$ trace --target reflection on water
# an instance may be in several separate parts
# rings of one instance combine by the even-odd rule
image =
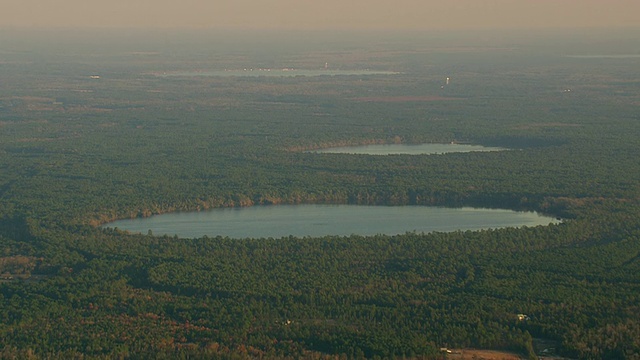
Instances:
[[[478,145],[454,144],[445,144],[429,143],[427,144],[383,144],[356,146],[337,147],[321,149],[312,151],[316,153],[334,153],[357,154],[380,155],[407,154],[413,155],[430,154],[442,154],[449,153],[472,152],[503,151],[508,149],[496,147],[486,147]]]
[[[156,235],[177,235],[181,237],[224,236],[235,238],[250,238],[272,237],[277,238],[291,235],[301,237],[307,236],[348,235],[354,234],[365,235],[386,234],[391,235],[409,232],[422,232],[468,230],[509,227],[546,225],[557,222],[552,218],[529,212],[520,212],[498,209],[455,208],[417,206],[369,206],[347,205],[275,205],[238,208],[222,208],[199,212],[172,213],[149,217],[116,221],[105,226],[133,232],[147,233],[149,229]]]

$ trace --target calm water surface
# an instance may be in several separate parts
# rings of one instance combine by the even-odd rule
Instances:
[[[272,237],[277,238],[291,235],[301,237],[307,236],[348,235],[354,234],[365,235],[385,234],[392,235],[408,232],[422,232],[468,230],[509,227],[546,225],[557,222],[555,219],[530,212],[516,212],[508,210],[466,208],[453,208],[418,206],[369,206],[347,205],[275,205],[238,208],[224,208],[198,212],[171,213],[150,217],[115,221],[104,226],[134,232],[146,233],[150,230],[156,235],[168,234],[186,238],[199,237],[206,235],[211,237],[220,235],[235,238],[253,238]]]
[[[380,155],[405,154],[417,155],[424,154],[442,154],[449,153],[472,152],[504,151],[509,149],[496,147],[486,147],[478,145],[454,144],[447,144],[430,143],[426,144],[383,144],[356,146],[326,148],[312,151],[316,153],[336,153],[357,154]]]

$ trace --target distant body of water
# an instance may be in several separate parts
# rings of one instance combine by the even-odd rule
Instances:
[[[273,205],[236,208],[222,208],[199,212],[187,212],[171,213],[149,217],[115,221],[104,226],[132,232],[147,233],[149,229],[156,235],[177,235],[184,238],[223,236],[234,238],[277,238],[291,235],[299,237],[311,236],[316,237],[331,235],[369,235],[384,234],[393,235],[408,232],[449,232],[459,230],[474,230],[496,228],[547,225],[558,221],[554,219],[531,212],[517,212],[509,210],[492,209],[431,207],[423,206],[371,206],[349,205]]]
[[[504,151],[509,149],[496,147],[486,147],[478,145],[452,144],[444,144],[431,143],[427,144],[382,144],[355,146],[337,147],[314,150],[315,153],[334,153],[357,154],[380,155],[407,154],[413,155],[430,154],[442,154],[449,153],[472,152]]]
[[[640,54],[590,54],[588,55],[566,55],[564,56],[570,58],[593,59],[601,59],[605,58],[612,59],[625,59],[640,58]]]
[[[305,76],[309,77],[326,76],[353,76],[357,75],[361,76],[366,75],[395,75],[400,73],[389,71],[359,70],[341,70],[319,69],[315,70],[301,69],[241,69],[237,70],[221,70],[199,71],[181,71],[161,73],[156,75],[162,77],[230,77],[234,76],[239,77],[286,77]]]

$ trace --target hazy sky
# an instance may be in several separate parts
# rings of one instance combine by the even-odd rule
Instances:
[[[237,28],[362,29],[445,29],[557,27],[607,27],[640,26],[640,0],[295,0],[0,0],[0,27],[191,27],[202,28],[231,27]]]

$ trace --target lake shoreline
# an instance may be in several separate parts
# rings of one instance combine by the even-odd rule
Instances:
[[[142,218],[120,220],[104,224],[101,228],[114,228],[136,233],[145,233],[149,231],[157,235],[177,235],[182,238],[223,236],[234,238],[277,238],[289,236],[302,237],[315,237],[331,235],[344,236],[355,234],[369,236],[381,234],[388,235],[396,235],[408,232],[423,233],[494,229],[498,228],[548,225],[560,222],[556,218],[533,212],[467,207],[421,206],[417,205],[393,206],[330,204],[303,204],[301,205],[262,205],[249,207],[221,208],[192,212],[176,212]]]

